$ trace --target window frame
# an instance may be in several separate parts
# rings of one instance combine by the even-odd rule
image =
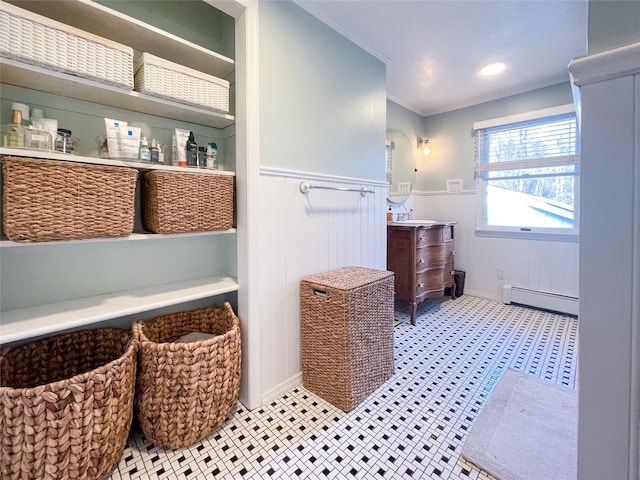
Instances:
[[[577,113],[574,104],[569,104],[477,122],[473,123],[473,131],[476,147],[476,151],[474,155],[476,186],[476,217],[475,234],[479,236],[527,239],[578,242],[580,226],[580,153],[550,158],[517,160],[495,163],[483,165],[493,165],[488,168],[481,166],[477,145],[479,132],[486,129],[548,118],[564,114]],[[574,221],[573,228],[514,226],[496,226],[487,224],[487,188],[490,182],[480,173],[495,170],[506,170],[525,167],[532,168],[539,166],[558,166],[572,164],[577,166],[575,173],[568,174],[574,177]],[[580,144],[578,119],[576,115],[576,145],[578,152]],[[526,178],[537,178],[539,175],[530,175]],[[566,173],[552,176],[567,175]],[[548,176],[546,173],[539,176]],[[520,177],[510,177],[515,179]]]

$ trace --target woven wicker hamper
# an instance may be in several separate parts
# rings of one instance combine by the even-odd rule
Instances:
[[[230,175],[167,171],[151,171],[145,173],[143,177],[142,202],[143,208],[143,224],[146,229],[154,233],[169,234],[223,230],[231,228],[233,224],[233,211],[234,177]]]
[[[138,171],[134,168],[74,162],[6,156],[2,160],[3,184],[3,225],[6,236],[15,242],[33,242],[129,236],[133,231],[135,190]]]
[[[10,350],[0,361],[0,443],[0,479],[38,480],[70,479],[97,480],[106,478],[117,464],[123,454],[132,421],[138,340],[129,330],[101,328],[59,335],[21,345]]]
[[[188,446],[207,437],[221,425],[238,399],[241,365],[241,339],[239,321],[230,304],[225,301],[224,308],[207,308],[164,315],[151,320],[134,323],[134,330],[140,337],[139,368],[136,395],[136,409],[139,422],[146,437],[156,445],[169,450]],[[188,343],[174,343],[179,337],[193,332],[216,334],[214,338]]]
[[[309,390],[346,412],[350,411],[389,378],[394,373],[393,344],[393,272],[357,267],[346,267],[332,271],[303,278],[301,282],[301,329],[303,384]]]

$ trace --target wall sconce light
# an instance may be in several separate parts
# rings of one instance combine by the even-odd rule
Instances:
[[[431,148],[429,140],[418,137],[418,149],[420,153],[424,156],[429,156],[431,153]]]

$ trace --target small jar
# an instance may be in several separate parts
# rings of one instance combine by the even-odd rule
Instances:
[[[58,135],[55,141],[55,150],[62,153],[75,154],[77,153],[77,148],[79,141],[77,137],[73,137],[71,130],[59,128],[57,131]]]

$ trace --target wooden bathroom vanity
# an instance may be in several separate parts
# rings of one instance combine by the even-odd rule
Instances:
[[[443,296],[446,288],[453,287],[454,251],[454,226],[456,222],[438,222],[412,220],[389,223],[387,227],[387,270],[395,272],[395,298],[411,302],[410,316],[411,324],[415,326],[415,317],[418,303],[422,302],[425,298],[431,298]]]

